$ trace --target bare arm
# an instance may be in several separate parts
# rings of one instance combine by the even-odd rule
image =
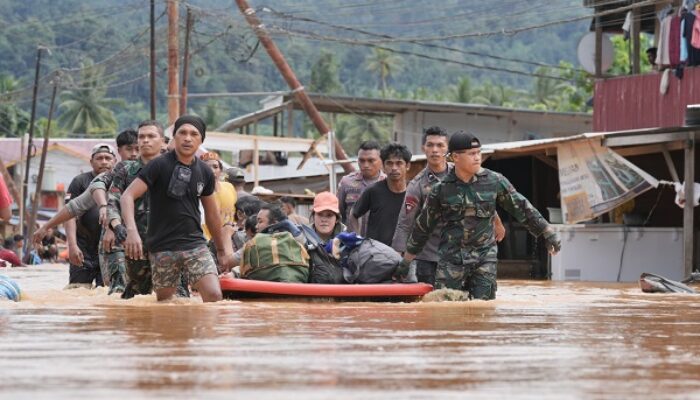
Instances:
[[[69,261],[74,265],[81,266],[83,265],[83,255],[77,244],[77,227],[75,219],[70,219],[64,222],[65,227],[68,246],[69,257]]]
[[[120,203],[123,222],[127,230],[127,238],[124,243],[125,252],[128,257],[135,260],[143,258],[143,252],[142,243],[135,221],[135,200],[143,196],[149,188],[141,178],[136,178],[121,196]]]
[[[65,222],[74,218],[69,211],[68,207],[64,207],[40,228],[34,232],[33,239],[34,244],[38,246],[43,238],[46,234],[49,228],[53,228],[60,224]],[[73,225],[75,229],[75,222]]]
[[[216,202],[213,195],[209,196],[203,196],[200,198],[205,214],[205,220],[207,227],[213,238],[217,249],[217,257],[225,272],[231,269],[233,254],[231,239],[230,235],[223,234],[222,229],[222,222]]]
[[[107,198],[106,191],[100,187],[99,189],[95,189],[92,193],[92,198],[96,204],[100,207],[99,214],[99,223],[105,227],[106,227],[108,222],[107,217]]]

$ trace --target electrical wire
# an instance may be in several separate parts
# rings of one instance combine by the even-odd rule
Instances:
[[[503,67],[489,66],[435,56],[382,46],[370,42],[337,38],[333,37],[326,37],[314,34],[310,32],[294,31],[278,27],[267,27],[271,33],[275,33],[301,37],[308,39],[322,41],[329,41],[362,46],[379,49],[398,54],[406,55],[429,60],[455,64],[472,68],[503,72],[511,74],[564,81],[568,82],[573,81],[568,78],[540,73],[515,70]]]
[[[537,62],[500,56],[485,53],[463,50],[458,48],[434,44],[411,41],[408,43],[416,44],[424,47],[440,49],[467,55],[471,55],[490,58],[499,60],[519,63],[547,68],[562,69],[569,69],[558,65]],[[355,33],[359,33],[374,37],[380,37],[388,39],[395,39],[395,37],[385,34],[381,34],[346,26],[333,24],[304,17],[296,17],[292,15],[279,12],[272,10],[272,13],[294,20],[309,22]],[[573,69],[581,72],[581,69]]]

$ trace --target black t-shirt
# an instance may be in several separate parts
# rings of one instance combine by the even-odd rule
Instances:
[[[148,231],[146,242],[150,252],[191,250],[200,245],[206,245],[201,226],[201,215],[199,209],[199,196],[210,196],[215,190],[215,180],[212,170],[203,162],[196,157],[191,165],[187,166],[179,162],[174,151],[170,151],[152,160],[138,173],[138,177],[147,184],[150,203],[150,212],[148,220]],[[183,196],[175,198],[168,194],[171,178],[177,166],[189,168],[191,175]]]
[[[77,231],[76,229],[77,244],[79,248],[86,256],[89,255],[96,258],[98,255],[98,248],[101,231],[101,227],[99,223],[99,206],[94,206],[76,220]],[[69,186],[66,195],[66,200],[69,201],[81,195],[89,186],[96,175],[92,172],[86,172],[74,177]]]
[[[396,227],[400,211],[404,200],[405,192],[397,193],[392,192],[389,188],[386,179],[368,187],[362,194],[353,208],[353,217],[359,218],[369,211],[367,227],[367,237],[378,240],[390,247]]]

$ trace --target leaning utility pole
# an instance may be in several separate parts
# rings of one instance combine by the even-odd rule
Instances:
[[[179,115],[179,89],[178,68],[179,70],[178,53],[179,42],[178,39],[178,21],[179,17],[178,8],[178,0],[167,0],[168,26],[168,126],[176,121]]]
[[[155,38],[155,0],[150,0],[150,118],[154,121],[156,118],[156,61]]]
[[[264,26],[256,15],[255,10],[249,7],[246,0],[236,0],[237,5],[249,24],[251,25],[258,38],[290,87],[296,99],[310,118],[322,137],[328,134],[330,130],[320,114],[304,90],[305,90],[296,77],[293,71],[284,58],[284,57],[269,36]],[[347,155],[336,140],[335,151],[336,160],[347,160]],[[305,155],[303,160],[298,169],[302,167],[308,158],[315,152],[315,151],[315,141]],[[354,167],[349,163],[343,163],[342,166],[345,172],[354,172]],[[334,164],[331,168],[331,172],[335,171]]]
[[[191,8],[187,6],[186,26],[184,50],[183,62],[182,83],[180,95],[180,115],[186,114],[188,86],[189,57],[189,53],[190,35],[193,28],[194,16],[192,15]]]
[[[36,112],[36,106],[38,94],[39,79],[40,71],[41,53],[44,48],[40,45],[37,49],[37,55],[35,69],[35,78],[34,82],[31,112],[29,127],[29,130],[25,168],[22,189],[22,199],[19,205],[20,232],[23,232],[24,228],[24,218],[26,201],[28,190],[28,180],[30,172],[31,157],[33,146],[33,137]]]

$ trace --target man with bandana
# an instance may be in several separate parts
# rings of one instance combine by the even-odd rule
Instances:
[[[481,167],[481,143],[473,134],[460,131],[451,136],[448,147],[454,162],[454,168],[439,182],[433,186],[424,206],[417,218],[406,247],[406,251],[397,272],[399,278],[407,274],[410,264],[422,250],[439,223],[443,223],[438,251],[439,259],[436,272],[435,289],[446,288],[467,291],[471,299],[494,300],[497,288],[496,279],[497,249],[494,227],[496,205],[501,206],[517,220],[525,225],[534,236],[543,236],[549,253],[556,254],[561,248],[560,241],[553,229],[525,197],[521,195],[503,175]]]
[[[206,135],[206,126],[202,118],[186,115],[175,120],[173,131],[173,149],[148,163],[123,193],[120,200],[122,218],[128,234],[123,246],[128,257],[141,260],[144,256],[142,239],[135,221],[135,201],[148,193],[151,204],[146,240],[152,272],[153,285],[158,301],[168,300],[174,296],[182,274],[186,275],[189,282],[199,293],[204,302],[220,301],[222,297],[216,265],[207,247],[200,223],[201,219],[199,208],[200,200],[205,213],[205,220],[215,242],[220,265],[225,270],[230,270],[232,262],[232,250],[231,239],[222,234],[222,222],[213,196],[215,185],[214,175],[211,169],[195,155]]]

